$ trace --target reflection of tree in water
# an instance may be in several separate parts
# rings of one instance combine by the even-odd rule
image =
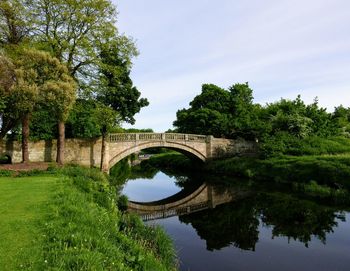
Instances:
[[[260,219],[264,225],[272,226],[272,237],[279,236],[285,236],[301,242],[307,247],[313,236],[326,243],[326,234],[332,232],[334,228],[338,225],[336,219],[345,220],[345,215],[341,214],[334,209],[319,204],[308,200],[301,200],[295,197],[280,193],[262,193],[255,196],[236,202],[227,204],[211,209],[179,217],[180,221],[187,224],[191,224],[199,236],[206,241],[208,250],[217,250],[232,245],[241,249],[248,250],[255,250],[255,246],[258,241],[259,233],[258,228]]]
[[[214,209],[211,209],[188,215],[180,216],[179,220],[187,224],[191,224],[201,238],[206,240],[208,250],[218,250],[231,244],[239,248],[246,250],[255,250],[255,245],[258,240],[258,230],[259,220],[257,219],[258,215],[255,210],[253,204],[251,204],[250,200],[244,200],[242,201],[218,206]]]
[[[261,219],[264,224],[273,226],[272,237],[281,236],[286,236],[290,239],[297,240],[304,243],[307,248],[312,236],[315,237],[325,244],[326,242],[326,234],[332,232],[334,228],[338,226],[336,219],[345,220],[345,214],[341,215],[332,208],[327,207],[308,200],[300,200],[294,197],[283,194],[271,194],[269,195],[263,195],[260,197],[259,208],[261,212]]]

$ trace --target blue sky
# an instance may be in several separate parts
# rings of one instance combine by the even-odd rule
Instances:
[[[212,83],[225,88],[237,83],[249,82],[254,92],[255,102],[263,104],[276,101],[282,97],[294,99],[299,93],[307,103],[311,103],[316,95],[319,99],[319,103],[330,111],[337,105],[350,106],[350,0],[344,0],[170,0],[115,0],[119,14],[117,25],[121,33],[133,37],[141,54],[134,61],[132,76],[135,85],[150,102],[149,106],[136,115],[136,128],[152,128],[156,131],[162,132],[172,127],[172,123],[175,119],[177,110],[188,107],[189,102],[200,92],[202,83]]]

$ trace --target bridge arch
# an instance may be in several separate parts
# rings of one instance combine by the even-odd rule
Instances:
[[[161,142],[148,142],[142,143],[132,147],[126,149],[114,155],[112,151],[110,152],[110,156],[114,157],[109,161],[109,169],[111,168],[120,161],[126,157],[136,152],[149,148],[160,147],[178,150],[182,152],[188,153],[198,158],[203,161],[205,161],[207,157],[199,151],[192,147],[187,145],[175,142],[168,142],[165,141]]]

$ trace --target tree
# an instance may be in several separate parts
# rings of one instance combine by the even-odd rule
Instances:
[[[132,55],[136,54],[136,50],[131,40],[123,36],[118,35],[117,27],[115,27],[116,19],[116,11],[110,0],[74,0],[70,1],[62,0],[34,0],[33,7],[36,11],[36,31],[34,31],[35,40],[43,45],[41,46],[53,53],[55,57],[67,65],[70,73],[79,83],[80,91],[92,82],[97,72],[96,68],[99,62],[99,48],[101,44],[108,43],[113,41],[117,43],[121,51],[125,55]]]
[[[190,103],[190,108],[177,111],[177,118],[174,122],[174,126],[176,127],[178,132],[200,134],[210,134],[219,137],[227,134],[227,126],[230,98],[229,92],[212,84],[204,84],[202,87],[202,93],[194,98]]]
[[[66,125],[66,133],[67,137],[74,138],[96,138],[101,136],[101,128],[99,123],[95,116],[96,108],[96,101],[91,99],[87,100],[83,99],[78,99],[70,112]]]
[[[114,110],[118,110],[124,121],[135,123],[133,116],[144,106],[148,105],[148,101],[140,97],[140,92],[134,87],[130,78],[131,58],[137,55],[136,47],[131,39],[119,34],[115,25],[116,21],[116,11],[110,0],[74,0],[70,1],[62,0],[4,0],[0,6],[0,13],[4,15],[0,20],[0,43],[2,47],[10,47],[9,52],[16,45],[28,43],[36,48],[46,51],[57,58],[59,62],[66,65],[69,73],[77,82],[80,98],[87,100],[92,100],[96,99]],[[56,105],[64,105],[52,113],[61,120],[59,124],[58,153],[58,159],[64,155],[64,124],[74,96],[70,91],[70,83],[51,83],[46,85],[47,91],[57,98],[53,100],[47,97],[54,109]],[[44,111],[48,108],[41,105],[40,110]],[[68,96],[61,95],[69,92]]]
[[[254,139],[258,132],[260,124],[257,111],[261,108],[253,103],[252,91],[247,84],[236,84],[231,86],[228,91],[212,84],[204,84],[202,87],[202,92],[191,101],[189,109],[182,109],[177,112],[177,118],[173,123],[179,132],[205,134],[210,134],[219,137],[228,137],[233,138],[240,137],[248,139]]]
[[[117,125],[119,121],[117,112],[111,108],[103,104],[98,103],[94,115],[97,121],[100,125],[100,129],[102,136],[101,156],[101,160],[100,169],[105,172],[109,170],[109,167],[106,154],[107,150],[106,149],[106,139],[108,134],[111,130],[113,128]]]
[[[2,0],[0,3],[0,45],[4,46],[10,44],[17,45],[24,41],[28,37],[31,30],[33,26],[33,20],[34,18],[32,12],[34,11],[31,7],[33,1],[27,0]]]
[[[100,75],[99,82],[100,86],[97,91],[97,100],[107,106],[118,112],[122,120],[132,124],[135,123],[134,115],[139,112],[141,108],[149,105],[148,99],[140,98],[141,94],[134,85],[130,77],[130,70],[131,64],[126,56],[120,54],[120,50],[117,44],[112,42],[102,46],[100,55],[101,61],[99,67]]]
[[[22,123],[22,148],[23,162],[29,162],[28,144],[29,138],[29,126],[31,114],[39,103],[51,104],[52,111],[56,116],[58,120],[58,126],[62,127],[62,122],[66,119],[68,111],[75,99],[75,84],[73,80],[69,75],[66,66],[60,63],[58,59],[54,58],[48,53],[36,50],[23,48],[18,50],[13,61],[15,68],[15,72],[16,80],[11,89],[11,94],[9,97],[7,110],[11,111],[10,117],[13,119],[21,119]],[[60,161],[61,154],[58,153],[58,160]],[[59,137],[62,138],[62,130]]]
[[[74,77],[79,87],[79,94],[80,98],[89,99],[95,99],[98,95],[101,84],[99,75],[100,71],[101,57],[101,48],[106,44],[113,44],[114,51],[118,56],[127,65],[128,69],[131,65],[131,58],[137,55],[137,51],[132,40],[119,34],[115,25],[116,21],[116,11],[110,0],[71,0],[73,1],[59,0],[52,1],[46,0],[33,0],[33,6],[36,11],[37,20],[35,25],[37,30],[33,32],[34,40],[41,45],[42,48],[49,51],[62,62],[67,65],[70,75]],[[140,100],[141,105],[137,103],[138,98],[140,95],[136,88],[132,88],[132,80],[128,81],[126,76],[118,82],[122,84],[128,84],[125,92],[116,94],[123,96],[118,98],[127,101],[126,110],[119,105],[114,104],[112,108],[121,110],[126,119],[132,121],[132,112],[137,112],[137,106],[142,107],[145,100]],[[132,108],[128,101],[132,103],[136,102],[136,108]],[[65,128],[61,125],[60,129],[61,131]]]
[[[69,112],[73,105],[75,101],[76,87],[75,81],[68,75],[68,71],[64,65],[60,66],[62,67],[57,66],[58,69],[61,69],[59,76],[55,81],[51,80],[45,83],[42,93],[45,103],[51,105],[53,110],[52,110],[58,121],[58,129],[57,152],[57,163],[61,165],[64,163],[64,157],[65,135],[65,126],[64,124],[68,117]],[[59,63],[57,59],[56,65]]]

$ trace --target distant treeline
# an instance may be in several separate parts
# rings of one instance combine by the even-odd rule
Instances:
[[[350,133],[350,108],[346,108],[341,105],[337,107],[330,113],[326,109],[319,106],[317,97],[312,104],[306,104],[298,95],[295,100],[290,100],[281,98],[279,101],[262,105],[253,102],[253,92],[247,83],[243,84],[235,84],[227,89],[224,89],[212,84],[204,84],[202,87],[202,92],[191,101],[189,109],[182,109],[177,112],[177,118],[174,122],[175,132],[203,134],[213,135],[217,137],[236,138],[242,138],[260,142],[262,153],[268,156],[281,153],[293,154],[295,152],[300,155],[300,148],[304,148],[302,141],[306,140],[307,144],[312,144],[317,141],[320,146],[319,138],[342,137],[340,138],[349,137]]]

